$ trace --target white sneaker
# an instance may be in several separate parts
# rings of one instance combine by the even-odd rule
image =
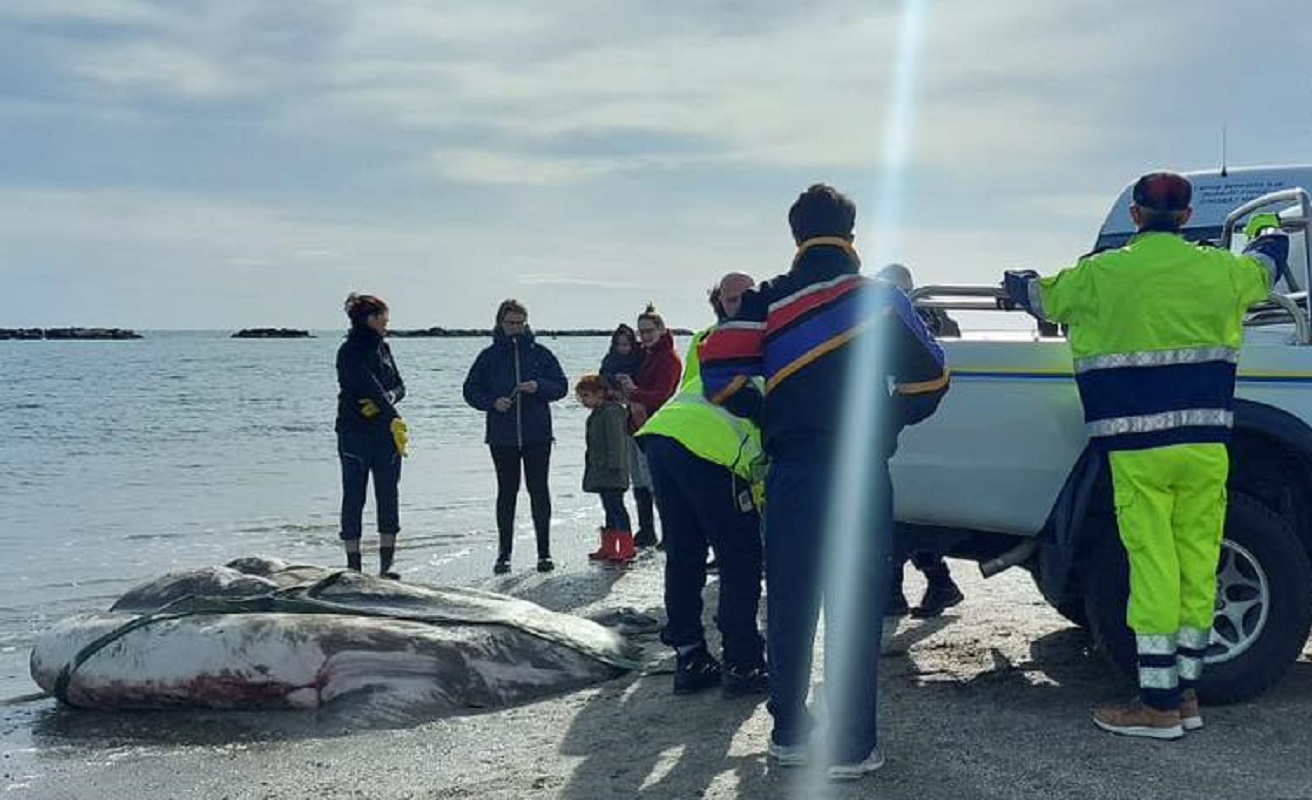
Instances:
[[[860,779],[865,775],[879,770],[884,765],[884,757],[880,748],[876,745],[863,761],[855,763],[835,764],[829,767],[828,776],[831,781],[852,781]]]
[[[776,744],[771,738],[768,747],[768,755],[782,767],[801,767],[806,765],[808,760],[808,748],[804,745],[785,746]]]

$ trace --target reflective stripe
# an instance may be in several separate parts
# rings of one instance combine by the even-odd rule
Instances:
[[[1258,262],[1268,274],[1270,285],[1274,286],[1281,276],[1281,271],[1280,266],[1276,260],[1267,254],[1259,250],[1246,250],[1244,254]]]
[[[767,309],[768,313],[774,313],[781,308],[807,296],[828,290],[842,284],[855,281],[860,282],[866,280],[861,274],[845,274],[834,279],[809,285],[804,288],[785,297],[770,303]],[[722,327],[733,327],[737,324],[732,321],[723,323]],[[758,323],[761,328],[765,328],[765,323]]]
[[[1139,686],[1143,689],[1151,689],[1166,690],[1178,688],[1179,674],[1175,667],[1165,668],[1150,668],[1142,667],[1138,669]]]
[[[1190,409],[1153,414],[1113,418],[1091,421],[1087,423],[1088,434],[1092,437],[1100,437],[1155,432],[1187,427],[1233,427],[1233,411],[1221,409]]]
[[[1210,642],[1210,631],[1206,631],[1198,628],[1188,627],[1181,627],[1178,636],[1179,647],[1186,648],[1192,650],[1205,650],[1208,646]]]
[[[759,322],[739,320],[731,320],[720,324],[716,330],[765,330],[766,326],[766,322]]]
[[[1136,635],[1136,647],[1138,655],[1174,655],[1176,651],[1176,638],[1171,635]]]
[[[1074,360],[1074,369],[1077,374],[1094,370],[1128,368],[1146,368],[1193,364],[1221,361],[1238,364],[1239,350],[1228,347],[1201,347],[1166,350],[1144,351],[1091,356]]]
[[[1042,298],[1042,289],[1039,281],[1035,278],[1031,278],[1026,283],[1026,288],[1031,314],[1037,318],[1046,320]]]
[[[1180,678],[1184,680],[1195,681],[1199,680],[1203,671],[1203,659],[1184,656],[1179,656],[1177,660],[1178,673]]]

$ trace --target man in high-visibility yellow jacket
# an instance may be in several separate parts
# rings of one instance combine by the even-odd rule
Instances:
[[[1243,255],[1189,243],[1179,233],[1191,215],[1191,185],[1182,175],[1160,172],[1142,176],[1134,187],[1131,213],[1140,231],[1125,247],[1088,256],[1072,268],[1045,279],[1030,271],[1005,273],[1004,284],[1012,300],[1040,318],[1070,326],[1070,344],[1091,445],[1108,453],[1119,532],[1130,561],[1129,625],[1136,635],[1140,698],[1132,704],[1103,706],[1095,712],[1094,721],[1102,730],[1168,740],[1203,725],[1196,692],[1214,616],[1217,565],[1224,524],[1236,371],[1246,309],[1267,298],[1274,282],[1287,266],[1288,243],[1272,214],[1249,222],[1250,241]],[[1278,231],[1259,236],[1269,225]]]
[[[668,621],[661,638],[678,652],[673,687],[676,694],[690,693],[719,684],[727,697],[769,690],[763,643],[757,624],[763,565],[763,547],[758,509],[753,498],[753,483],[761,481],[764,458],[759,430],[752,421],[738,417],[704,398],[698,348],[714,327],[697,334],[690,345],[680,389],[635,434],[649,464],[665,535],[665,603]],[[707,650],[702,623],[702,594],[706,581],[708,546],[716,554],[720,577],[719,605],[716,616],[723,642],[723,665]],[[736,312],[741,296],[755,284],[747,274],[729,273],[710,297],[720,323]]]

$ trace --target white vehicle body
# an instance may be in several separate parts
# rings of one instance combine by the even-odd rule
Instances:
[[[980,561],[987,575],[1018,564],[1031,570],[1045,596],[1068,618],[1090,627],[1097,641],[1126,667],[1134,661],[1123,610],[1128,590],[1124,552],[1117,538],[1105,460],[1089,449],[1068,344],[1055,325],[1023,331],[964,331],[961,337],[943,339],[953,385],[933,418],[903,431],[891,469],[895,493],[895,513],[905,548],[935,550]],[[1312,336],[1307,289],[1312,283],[1312,195],[1312,167],[1270,167],[1186,174],[1194,187],[1194,214],[1182,233],[1187,239],[1238,249],[1244,222],[1255,212],[1276,212],[1290,243],[1289,271],[1275,284],[1270,301],[1249,313],[1238,372],[1229,511],[1219,576],[1218,608],[1204,689],[1208,701],[1231,701],[1253,696],[1274,681],[1301,651],[1312,622]],[[917,305],[941,309],[1014,313],[998,286],[926,286],[911,293]],[[1109,212],[1094,249],[1122,247],[1135,232],[1129,213],[1131,189],[1127,187]]]
[[[1033,536],[1041,531],[1068,477],[1087,443],[1081,406],[1074,381],[1070,351],[1065,340],[1012,335],[1009,341],[1001,336],[963,332],[963,338],[943,341],[953,380],[938,412],[927,423],[904,430],[891,468],[895,490],[896,517],[907,522]],[[1249,329],[1240,360],[1237,397],[1281,409],[1312,425],[1312,349],[1291,344],[1292,327]],[[951,502],[944,502],[946,487],[952,487]]]

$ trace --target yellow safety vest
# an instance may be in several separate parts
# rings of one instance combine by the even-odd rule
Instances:
[[[695,334],[685,359],[685,372],[678,392],[649,419],[635,435],[661,435],[676,440],[697,457],[725,467],[748,482],[760,482],[765,461],[759,430],[751,421],[734,415],[723,408],[715,405],[704,397],[698,354],[699,344],[714,328],[710,328]]]

